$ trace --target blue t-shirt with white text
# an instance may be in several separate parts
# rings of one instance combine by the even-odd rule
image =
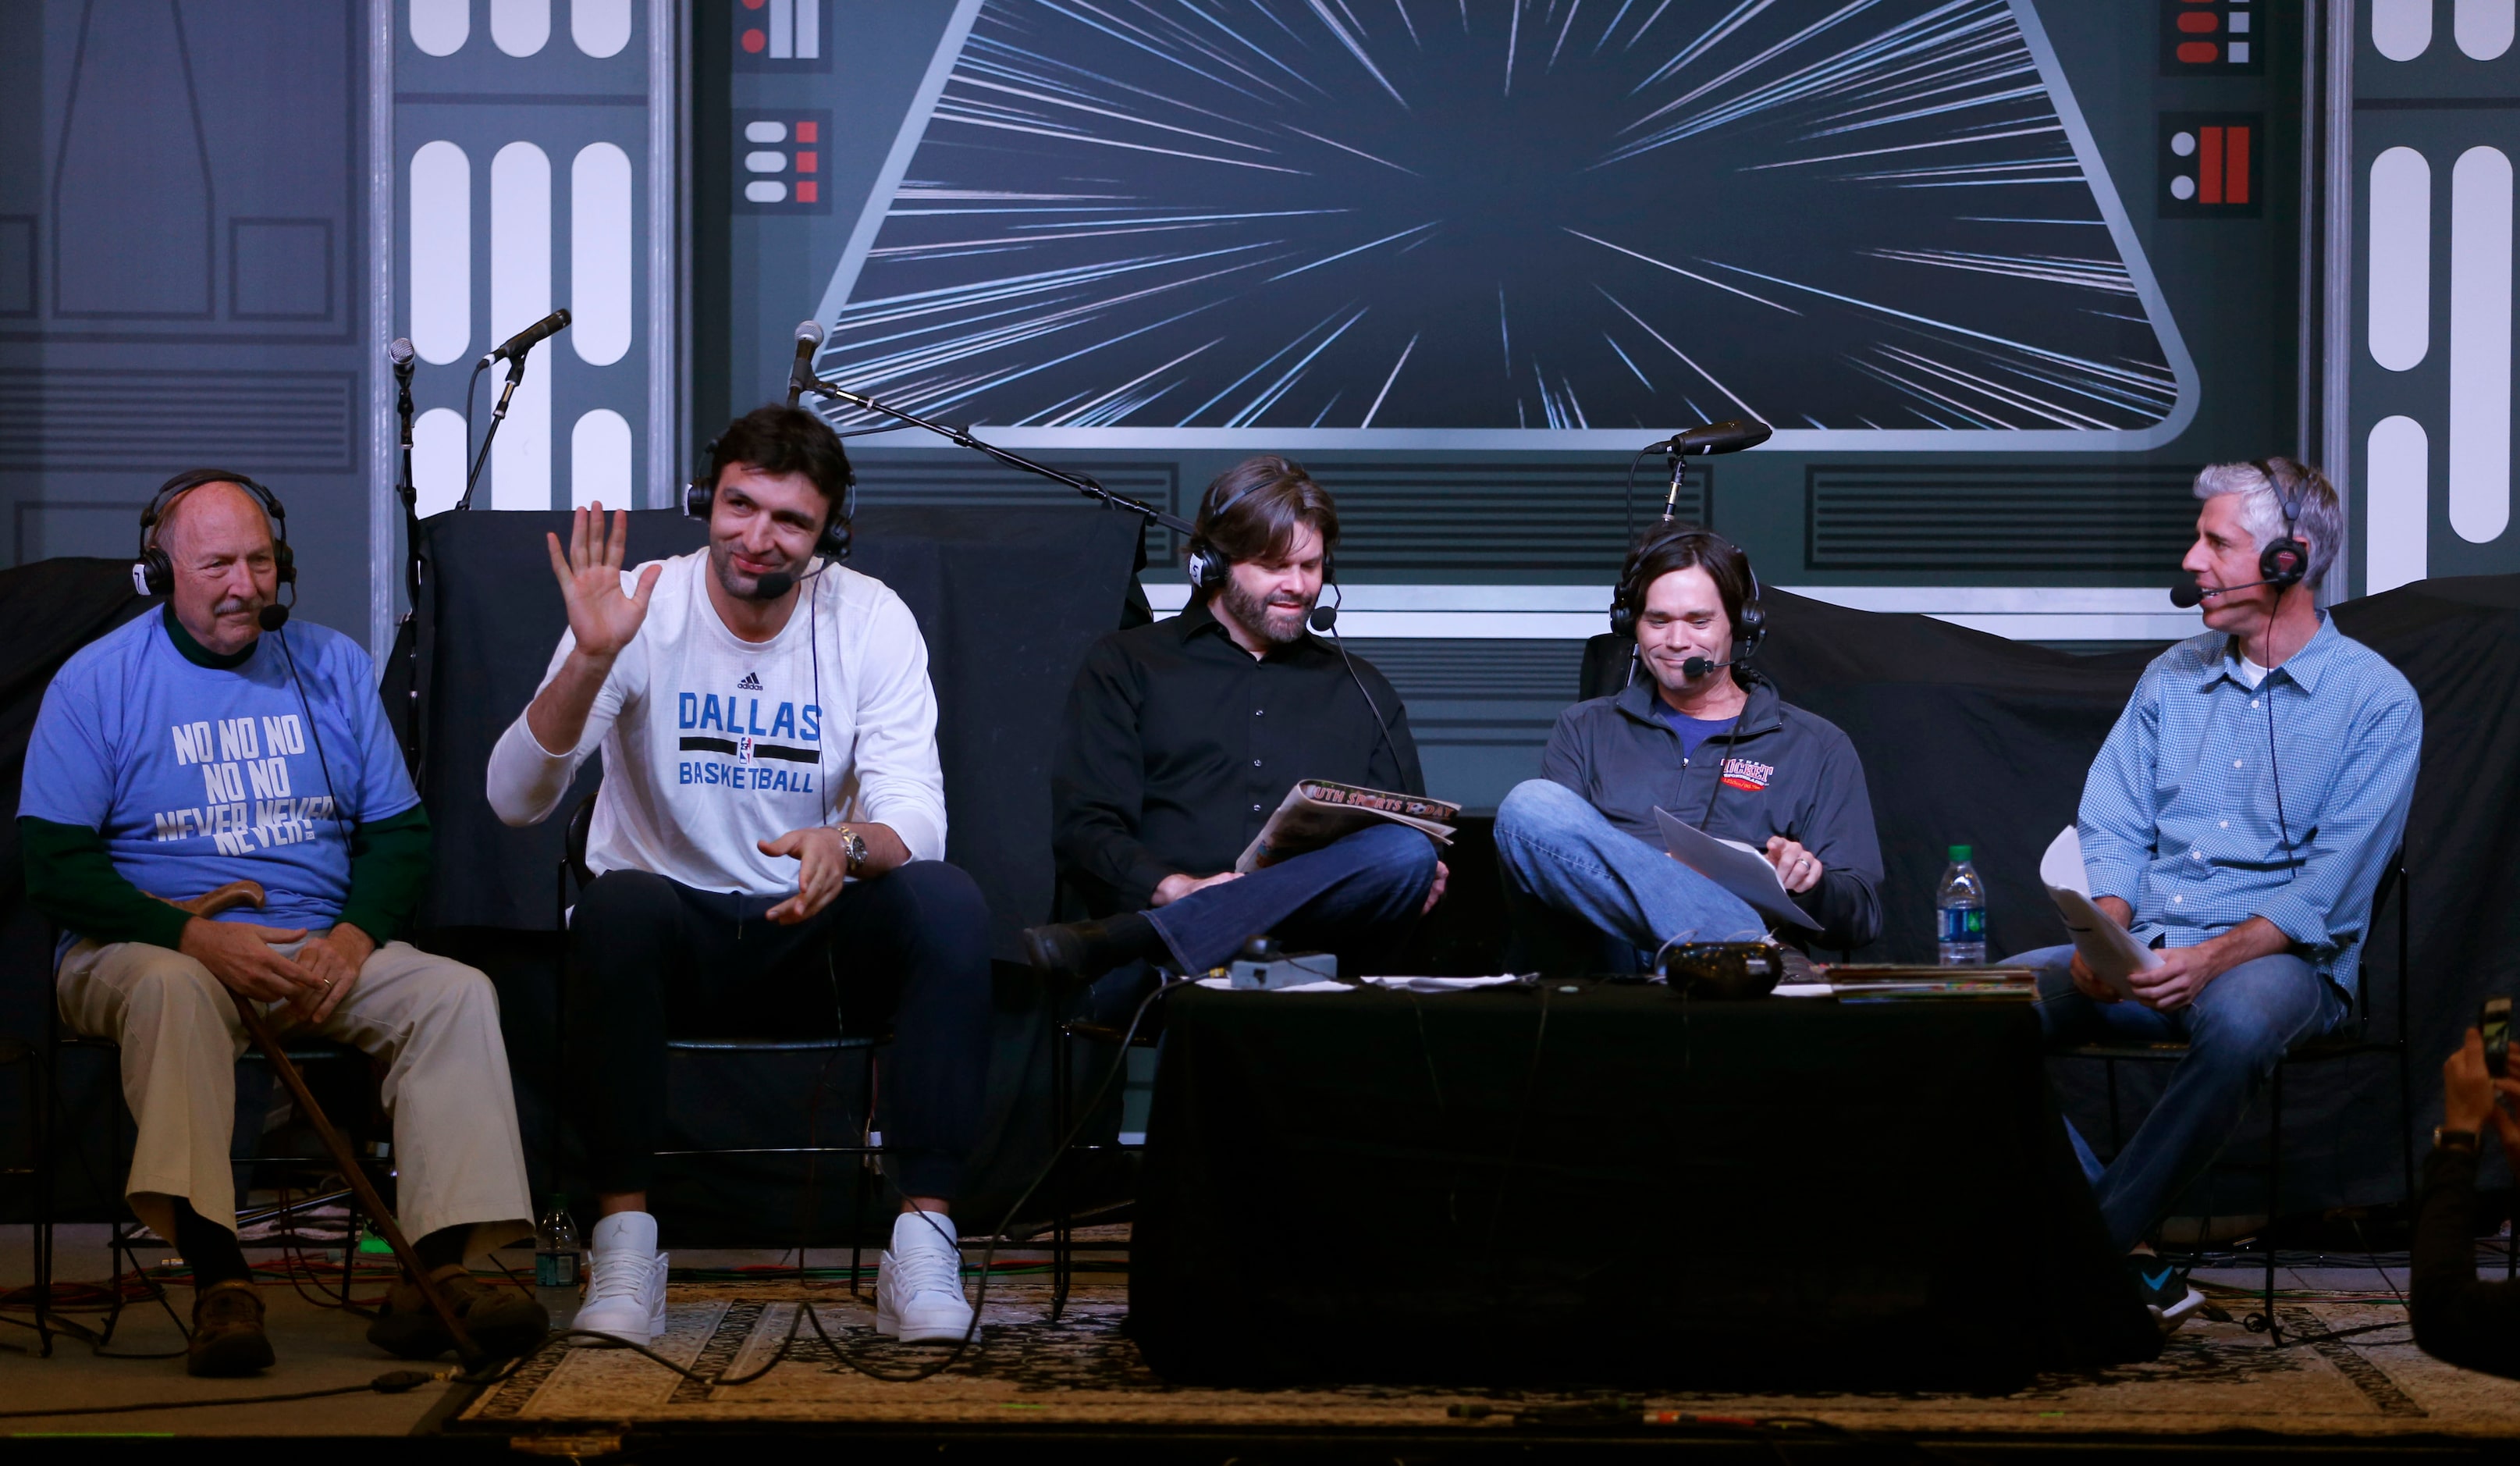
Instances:
[[[332,803],[338,793],[340,820],[353,827],[400,815],[419,802],[386,720],[368,655],[346,635],[303,621],[261,636],[246,662],[227,669],[197,665],[176,649],[161,612],[135,618],[75,653],[47,690],[27,750],[19,814],[100,831],[117,872],[147,893],[181,900],[242,878],[265,888],[265,906],[232,911],[225,918],[286,928],[330,928],[349,892],[349,852]],[[304,684],[303,702],[278,639],[285,636]]]

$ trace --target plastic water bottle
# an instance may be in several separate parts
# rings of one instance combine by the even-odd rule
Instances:
[[[555,1197],[553,1209],[538,1221],[535,1234],[535,1281],[537,1298],[557,1322],[573,1314],[581,1289],[581,1251],[577,1229],[565,1207],[565,1197]]]
[[[1986,959],[1986,923],[1984,886],[1971,861],[1972,847],[1957,844],[1949,848],[1950,860],[1936,893],[1938,960],[1941,965],[1981,965]]]

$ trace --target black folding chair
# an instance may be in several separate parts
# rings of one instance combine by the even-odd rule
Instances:
[[[98,1351],[110,1346],[124,1308],[123,1279],[126,1267],[189,1339],[189,1327],[162,1285],[137,1258],[145,1230],[125,1210],[109,1220],[110,1300],[102,1328],[61,1315],[55,1296],[56,1247],[55,1190],[67,1151],[61,1075],[65,1055],[75,1050],[97,1051],[118,1060],[119,1045],[112,1039],[69,1032],[62,1024],[58,997],[48,973],[46,987],[47,1033],[42,1052],[41,1097],[35,1108],[33,1264],[32,1301],[39,1356],[50,1357],[56,1333],[76,1338]],[[278,1217],[292,1226],[299,1215],[338,1204],[345,1212],[341,1272],[333,1301],[351,1307],[350,1289],[358,1253],[360,1218],[354,1193],[346,1185],[267,1206],[241,1210],[236,1217],[240,1231]],[[296,1065],[367,1059],[354,1046],[314,1038],[289,1046],[284,1052]],[[118,1085],[108,1107],[110,1157],[121,1165],[124,1110]],[[256,1158],[253,1165],[330,1165],[313,1159]],[[389,1147],[378,1145],[374,1153],[381,1169],[388,1169]],[[261,1063],[260,1053],[249,1050],[240,1063]],[[49,940],[44,951],[54,952],[59,942]],[[314,1285],[319,1294],[327,1292],[319,1278]]]
[[[866,1100],[855,1144],[718,1148],[657,1151],[658,1158],[852,1155],[859,1163],[851,1215],[853,1222],[864,1215],[886,1151],[874,1128],[878,1077],[878,1055],[893,1040],[889,1031],[877,1034],[837,1034],[801,1039],[733,1038],[667,1038],[667,1051],[700,1054],[859,1053],[863,1056],[861,1081]],[[596,878],[584,861],[596,798],[592,792],[574,808],[567,824],[557,879],[556,928],[562,938],[563,984],[572,879],[581,893]],[[565,989],[555,1009],[555,1075],[565,1084]],[[859,1295],[864,1240],[863,1227],[852,1225],[850,1293]],[[559,1145],[555,1124],[549,1174],[558,1176]],[[804,1257],[800,1247],[797,1266],[803,1270]]]
[[[2246,1320],[2253,1329],[2262,1328],[2278,1346],[2285,1341],[2274,1306],[2276,1256],[2272,1230],[2279,1207],[2286,1075],[2291,1070],[2371,1055],[2395,1057],[2401,1106],[2399,1127],[2406,1201],[2411,1206],[2416,1188],[2411,1105],[2411,1056],[2408,1014],[2410,926],[2408,881],[2402,849],[2388,867],[2374,893],[2371,909],[2375,916],[2393,891],[2397,895],[2397,977],[2394,986],[2394,1028],[2387,1039],[2370,1035],[2370,982],[2367,967],[2356,988],[2352,1021],[2338,1030],[2294,1045],[2278,1063],[2271,1080],[2265,1221],[2261,1228],[2264,1279],[2259,1312]],[[2092,1043],[2058,1050],[2064,1056],[2100,1060],[2106,1068],[2112,1153],[2122,1149],[2117,1065],[2124,1062],[2174,1063],[2185,1059],[2189,1046],[2182,1041],[2142,1044]]]

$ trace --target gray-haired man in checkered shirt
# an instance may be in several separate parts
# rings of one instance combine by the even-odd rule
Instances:
[[[2211,1164],[2287,1048],[2332,1030],[2350,1014],[2374,889],[2402,834],[2421,739],[2421,709],[2408,681],[2371,649],[2343,635],[2314,604],[2314,588],[2340,546],[2344,517],[2335,490],[2316,469],[2278,458],[2207,467],[2197,478],[2198,536],[2182,565],[2196,580],[2208,631],[2172,647],[2149,665],[2088,776],[2078,822],[2091,892],[2100,906],[2161,954],[2161,966],[2132,978],[2136,998],[2118,1001],[2068,945],[2015,959],[2042,969],[2041,1021],[2052,1043],[2182,1041],[2189,1045],[2154,1110],[2105,1168],[2075,1137],[2116,1245],[2137,1249],[2184,1187]],[[2150,1302],[2174,1325],[2199,1301],[2182,1276],[2139,1252],[2134,1269]]]

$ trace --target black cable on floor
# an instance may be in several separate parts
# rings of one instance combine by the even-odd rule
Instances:
[[[414,1369],[383,1372],[367,1383],[297,1392],[200,1399],[148,1401],[90,1406],[25,1409],[0,1411],[0,1419],[45,1418],[201,1408],[232,1405],[288,1402],[364,1393],[401,1394],[445,1377]]]

